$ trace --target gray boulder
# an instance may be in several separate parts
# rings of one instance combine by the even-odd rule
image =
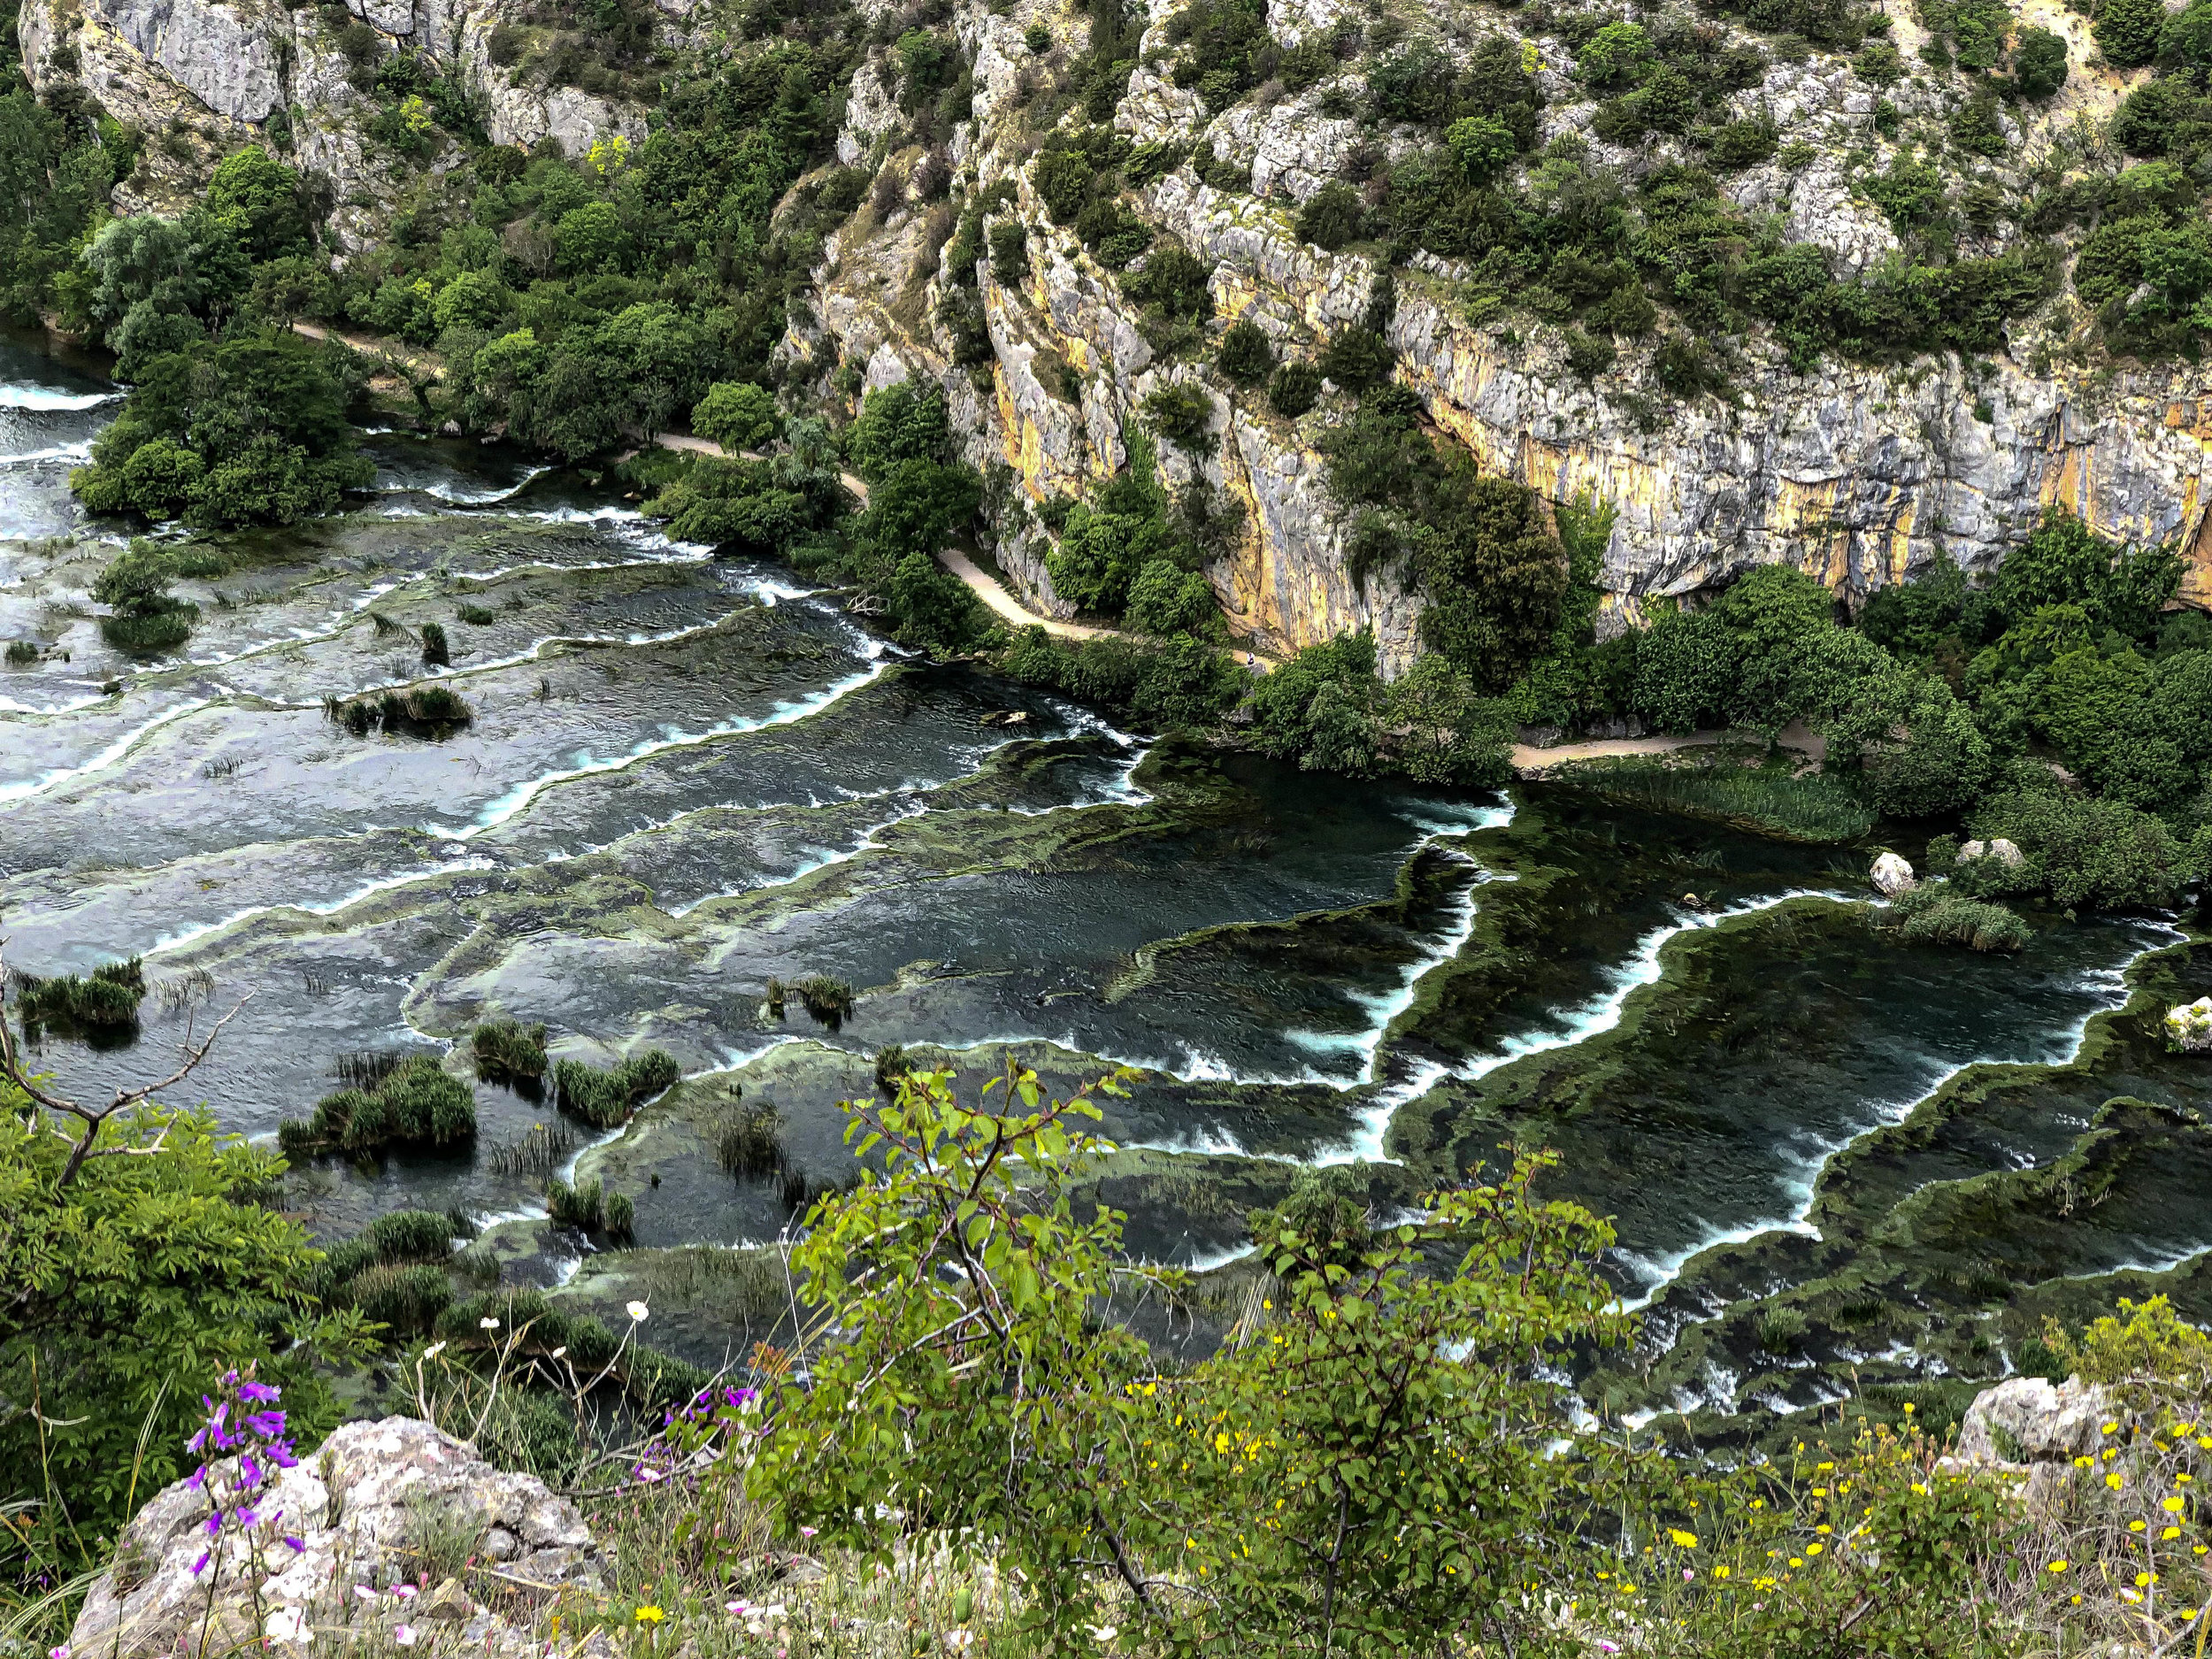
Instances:
[[[68,1640],[70,1650],[114,1659],[156,1659],[305,1645],[313,1632],[411,1624],[464,1635],[475,1652],[522,1654],[529,1636],[475,1609],[457,1581],[423,1587],[426,1571],[445,1577],[459,1562],[441,1561],[457,1553],[491,1564],[500,1590],[599,1589],[606,1563],[579,1510],[533,1477],[495,1470],[470,1445],[414,1418],[347,1424],[274,1482],[257,1508],[264,1520],[246,1536],[230,1531],[199,1574],[192,1567],[207,1548],[205,1497],[181,1479],[154,1497],[122,1531],[111,1565],[94,1584]],[[403,1583],[416,1594],[393,1594]]]

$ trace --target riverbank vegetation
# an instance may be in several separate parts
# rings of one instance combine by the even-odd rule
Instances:
[[[2107,1388],[2094,1456],[2050,1464],[2024,1503],[2017,1473],[1941,1461],[1950,1437],[1891,1400],[1842,1401],[1771,1457],[1686,1463],[1652,1437],[1574,1416],[1559,1366],[1632,1343],[1637,1325],[1597,1268],[1611,1230],[1583,1209],[1539,1195],[1547,1158],[1522,1153],[1491,1180],[1430,1194],[1417,1219],[1384,1221],[1366,1205],[1357,1169],[1308,1171],[1248,1223],[1261,1248],[1229,1340],[1202,1359],[1174,1362],[1096,1308],[1133,1297],[1188,1294],[1182,1274],[1128,1261],[1119,1211],[1074,1202],[1098,1153],[1092,1091],[1057,1101],[1017,1070],[971,1107],[943,1072],[902,1075],[891,1097],[850,1102],[852,1136],[883,1148],[887,1162],[814,1206],[804,1239],[776,1253],[804,1326],[718,1378],[639,1346],[647,1302],[620,1333],[535,1290],[455,1291],[472,1271],[444,1215],[405,1211],[321,1255],[278,1218],[231,1220],[277,1247],[261,1266],[280,1302],[342,1307],[284,1354],[260,1331],[210,1361],[169,1349],[127,1359],[180,1382],[242,1353],[283,1378],[303,1456],[334,1417],[321,1379],[386,1342],[403,1409],[474,1434],[495,1461],[592,1494],[593,1524],[611,1565],[606,1583],[507,1607],[536,1640],[672,1638],[714,1654],[908,1655],[920,1647],[1169,1655],[1300,1651],[1677,1655],[1711,1659],[1817,1650],[1858,1659],[1973,1659],[2171,1649],[2212,1592],[2196,1484],[2212,1474],[2198,1431],[2212,1406],[2212,1343],[2157,1297],[2045,1333],[2038,1363]],[[38,1571],[98,1563],[116,1521],[176,1472],[189,1409],[143,1420],[104,1399],[16,1467],[48,1471],[9,1537],[18,1629],[49,1643],[67,1630],[73,1598],[37,1594]],[[186,1169],[264,1180],[274,1162],[229,1142],[178,1140],[151,1157],[105,1160],[82,1192],[38,1187],[40,1135],[9,1111],[0,1169],[38,1217],[173,1183]],[[75,1455],[98,1447],[136,1476],[100,1498]],[[495,1563],[465,1564],[454,1568],[480,1601],[498,1596]],[[638,1414],[590,1404],[599,1387]],[[234,1242],[217,1284],[245,1265]]]
[[[1860,796],[1839,780],[1805,768],[1802,757],[1786,751],[1748,764],[1740,753],[1731,751],[1715,757],[1693,750],[1677,756],[1619,757],[1576,763],[1550,770],[1547,776],[1613,799],[1688,816],[1709,818],[1809,841],[1850,842],[1864,835],[1874,825],[1877,814]]]

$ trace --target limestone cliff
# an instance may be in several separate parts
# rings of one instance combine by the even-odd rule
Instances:
[[[492,61],[492,34],[523,12],[511,0],[347,0],[351,17],[375,33],[367,42],[346,41],[334,12],[288,6],[276,0],[23,0],[19,22],[27,74],[42,92],[60,80],[80,81],[107,114],[150,136],[137,172],[117,190],[118,211],[176,208],[193,199],[216,160],[245,142],[262,142],[324,182],[332,205],[330,222],[342,255],[371,245],[389,219],[409,175],[368,134],[380,105],[352,83],[356,58],[403,46],[462,84],[495,142],[528,146],[550,137],[566,154],[582,155],[599,136],[643,137],[644,109],[560,85],[541,85]],[[433,177],[458,159],[449,153],[429,159]]]
[[[1758,331],[1739,341],[1725,395],[1656,394],[1649,371],[1658,336],[1620,340],[1613,365],[1585,380],[1569,367],[1563,331],[1528,317],[1470,306],[1464,270],[1419,253],[1394,271],[1396,375],[1481,463],[1563,502],[1592,493],[1618,511],[1602,577],[1607,627],[1636,619],[1647,598],[1693,593],[1755,562],[1790,561],[1855,599],[1948,556],[1973,572],[1991,570],[2055,502],[2114,537],[2182,541],[2191,558],[2184,597],[2212,604],[2212,541],[2204,489],[2212,388],[2198,368],[2117,365],[2081,349],[2089,312],[2068,293],[2008,323],[2008,348],[1982,359],[1947,353],[1874,365],[1829,356],[1806,373]],[[827,385],[839,365],[864,365],[845,393],[921,373],[944,383],[975,460],[1012,467],[1033,508],[1125,465],[1125,433],[1148,393],[1171,379],[1202,385],[1215,406],[1205,454],[1160,448],[1171,480],[1196,470],[1248,506],[1241,543],[1208,572],[1237,631],[1284,649],[1372,626],[1393,669],[1414,652],[1419,600],[1382,570],[1352,581],[1316,440],[1346,411],[1341,397],[1293,422],[1219,375],[1201,351],[1161,360],[1122,281],[1042,209],[1029,176],[1039,92],[1080,50],[1082,21],[1036,0],[995,13],[970,0],[955,20],[973,74],[974,103],[951,148],[962,171],[950,205],[906,200],[879,219],[864,213],[832,249],[789,345]],[[1164,27],[1177,0],[1155,0],[1138,66],[1112,123],[1137,142],[1195,142],[1248,180],[1248,188],[1216,189],[1187,161],[1133,196],[1137,211],[1210,266],[1215,334],[1248,315],[1287,353],[1307,356],[1365,313],[1379,273],[1371,258],[1301,242],[1297,208],[1331,180],[1411,150],[1418,134],[1347,114],[1364,84],[1350,73],[1297,97],[1271,86],[1217,112],[1166,78]],[[1961,101],[1938,80],[1871,85],[1842,56],[1809,52],[1732,96],[1735,114],[1772,122],[1779,154],[1725,180],[1728,199],[1825,250],[1839,274],[1873,269],[1898,247],[1889,222],[1853,179],[1847,156],[1872,167],[1903,151],[1890,135],[1901,119],[1937,123]],[[2143,78],[2101,68],[2082,19],[2039,1],[2027,11],[2067,40],[2074,70],[2060,97],[1998,111],[2006,154],[1976,165],[1978,181],[2017,194]],[[952,274],[941,261],[955,206],[996,194],[1027,233],[1029,279],[1007,288],[980,267],[990,359],[972,374],[939,314]],[[1540,33],[1524,46],[1547,93],[1543,134],[1588,133],[1596,106],[1571,76],[1573,53]],[[1048,533],[1018,503],[1000,524],[1000,565],[1041,607],[1064,612],[1042,566]],[[856,75],[851,107],[875,112],[848,132],[844,155],[899,154],[883,87],[896,74],[887,53]],[[1332,0],[1276,3],[1267,25],[1286,48],[1345,15]],[[1426,18],[1455,55],[1512,16],[1471,6]],[[1590,140],[1592,158],[1632,172],[1687,154],[1663,136],[1642,151]],[[2012,218],[1971,228],[1974,252],[1996,254],[2018,238]],[[1890,8],[1897,46],[1916,50],[1926,35],[1901,4]]]

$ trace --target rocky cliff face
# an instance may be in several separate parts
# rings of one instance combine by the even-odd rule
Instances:
[[[1855,599],[1947,557],[1988,572],[2055,502],[2114,537],[2181,541],[2191,560],[2184,597],[2212,605],[2212,543],[2204,486],[2212,387],[2198,368],[2112,365],[2085,349],[2088,313],[2068,294],[2009,322],[2007,350],[1869,365],[1831,356],[1802,374],[1762,331],[1732,342],[1727,387],[1687,397],[1656,389],[1654,336],[1620,339],[1610,367],[1578,376],[1563,328],[1471,300],[1468,271],[1423,252],[1393,272],[1394,373],[1480,463],[1562,502],[1594,495],[1618,514],[1602,572],[1605,627],[1636,622],[1651,597],[1694,593],[1755,562],[1790,561]],[[1146,396],[1172,381],[1202,388],[1214,412],[1197,452],[1158,446],[1169,482],[1198,478],[1244,507],[1242,533],[1208,572],[1236,633],[1282,649],[1371,626],[1391,672],[1416,654],[1420,598],[1386,568],[1354,580],[1317,442],[1349,406],[1335,396],[1294,421],[1217,373],[1206,349],[1162,351],[1117,273],[1043,211],[1027,165],[1048,128],[1082,122],[1051,90],[1077,70],[1086,23],[1045,0],[996,10],[963,0],[950,22],[973,85],[967,117],[936,151],[910,142],[895,49],[875,47],[847,88],[839,161],[880,173],[871,204],[834,238],[786,344],[801,381],[839,398],[916,373],[942,383],[972,460],[1010,469],[1019,488],[996,493],[999,564],[1040,608],[1064,612],[1044,566],[1051,536],[1037,510],[1122,467]],[[368,246],[406,187],[363,139],[375,104],[353,87],[332,14],[257,0],[24,0],[21,33],[35,81],[73,73],[116,116],[162,138],[121,196],[125,208],[180,199],[220,150],[285,123],[295,159],[328,180],[341,243]],[[1110,119],[1133,142],[1197,144],[1249,188],[1218,189],[1187,162],[1131,195],[1130,206],[1211,268],[1212,334],[1248,317],[1287,355],[1309,357],[1366,313],[1382,271],[1359,252],[1331,253],[1299,237],[1297,209],[1333,180],[1362,176],[1433,139],[1355,115],[1366,85],[1353,67],[1294,97],[1271,82],[1216,111],[1168,75],[1174,0],[1152,0],[1133,74]],[[1939,77],[1870,82],[1841,55],[1780,52],[1722,113],[1772,123],[1778,154],[1724,178],[1727,200],[1826,252],[1839,275],[1875,269],[1900,246],[1887,217],[1854,182],[1934,134],[1963,95]],[[492,36],[518,0],[347,0],[383,41],[416,49],[471,90],[495,140],[580,152],[603,135],[642,136],[644,111],[564,87],[535,87],[493,62]],[[1975,185],[2018,203],[2140,79],[2101,68],[2083,20],[2048,0],[2027,0],[2018,16],[2066,37],[2073,72],[2057,99],[1997,111],[2005,153],[1970,163]],[[1440,1],[1399,19],[1461,62],[1486,35],[1509,35],[1546,95],[1540,139],[1580,134],[1592,159],[1630,177],[1697,154],[1684,139],[1608,144],[1566,43],[1507,14]],[[976,281],[988,346],[965,354],[942,316],[955,219],[979,198],[1027,232],[1029,276],[1002,285],[984,261]],[[1266,26],[1286,49],[1377,15],[1330,0],[1276,0]],[[2017,214],[1967,215],[1961,252],[1992,255],[2018,241]],[[1898,0],[1891,32],[1909,64],[1927,37]],[[664,27],[687,28],[687,6],[671,1]]]
[[[407,176],[368,136],[380,106],[348,80],[352,65],[333,12],[268,0],[22,0],[19,26],[27,73],[42,91],[60,79],[80,81],[110,115],[150,136],[138,172],[118,190],[118,211],[172,210],[189,203],[220,156],[249,142],[262,142],[326,182],[333,208],[330,222],[345,253],[372,245],[408,188]],[[511,0],[347,0],[351,17],[375,31],[380,51],[404,46],[460,81],[481,111],[485,129],[495,142],[529,146],[549,137],[570,155],[581,155],[601,136],[644,137],[644,110],[593,96],[568,86],[535,87],[491,62],[491,35],[520,11]],[[453,162],[433,158],[432,176]]]
[[[1650,597],[1693,593],[1757,562],[1789,561],[1856,599],[1948,557],[1973,572],[1991,570],[2055,503],[2115,538],[2181,541],[2191,560],[2184,597],[2212,605],[2212,544],[2204,487],[2212,386],[2197,368],[2090,367],[2080,347],[2088,315],[2070,296],[2010,322],[2008,350],[1982,360],[1949,354],[1876,366],[1836,358],[1799,374],[1772,339],[1745,337],[1724,395],[1654,396],[1651,341],[1620,340],[1617,363],[1587,380],[1570,370],[1563,332],[1525,317],[1471,317],[1464,272],[1424,253],[1395,273],[1394,373],[1479,462],[1562,503],[1592,494],[1618,513],[1602,574],[1605,627],[1636,622]],[[1340,398],[1293,422],[1198,359],[1160,360],[1118,279],[1046,214],[1028,179],[1033,90],[1080,48],[1079,25],[1034,0],[1000,15],[968,4],[956,19],[976,83],[972,116],[952,147],[963,170],[956,202],[999,191],[1027,232],[1032,275],[1012,288],[981,273],[991,361],[971,374],[936,313],[949,280],[919,203],[852,227],[821,269],[812,307],[791,341],[818,371],[864,364],[866,386],[922,373],[945,383],[976,460],[1012,467],[1033,509],[1125,465],[1125,434],[1148,392],[1172,380],[1202,385],[1215,410],[1203,454],[1160,449],[1171,481],[1197,472],[1247,506],[1241,543],[1208,572],[1236,631],[1281,649],[1372,626],[1389,672],[1415,654],[1419,599],[1382,572],[1354,582],[1315,442],[1346,410]],[[1416,134],[1338,114],[1357,74],[1296,98],[1259,93],[1210,116],[1198,96],[1165,80],[1164,27],[1176,4],[1156,0],[1139,66],[1112,121],[1136,142],[1194,141],[1249,175],[1249,190],[1216,190],[1186,164],[1138,193],[1137,211],[1211,266],[1215,333],[1249,316],[1288,354],[1308,355],[1365,314],[1379,273],[1368,258],[1300,241],[1296,209],[1329,181],[1413,149]],[[1876,120],[1940,119],[1957,97],[1915,78],[1884,88],[1860,79],[1846,58],[1770,63],[1760,85],[1733,96],[1735,113],[1773,122],[1781,156],[1727,178],[1726,196],[1827,251],[1839,276],[1876,267],[1899,246],[1887,219],[1851,184],[1846,152],[1873,162],[1899,151]],[[2008,152],[1979,167],[1982,180],[2020,194],[2066,134],[2108,117],[2132,78],[2096,67],[2084,20],[2039,2],[2021,14],[2068,37],[2074,71],[2060,98],[1999,113]],[[1043,609],[1064,611],[1042,565],[1047,534],[1018,500],[1001,526],[1000,565]],[[1548,96],[1543,134],[1588,133],[1595,106],[1569,75],[1573,54],[1541,35],[1529,44]],[[851,107],[878,111],[847,135],[849,157],[885,145],[887,61],[856,75]],[[1339,22],[1335,0],[1271,5],[1268,27],[1286,47]],[[1642,152],[1591,141],[1592,158],[1632,171],[1691,154],[1663,138]],[[1429,19],[1455,52],[1498,22],[1453,14]],[[2016,238],[2005,218],[1970,232],[1973,253],[1996,254]],[[1925,39],[1901,5],[1891,7],[1896,43],[1909,54]],[[1037,22],[1055,35],[1042,55],[1023,41]]]

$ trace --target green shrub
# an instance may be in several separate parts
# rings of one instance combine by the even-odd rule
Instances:
[[[2014,84],[2020,96],[2038,101],[2052,97],[2065,85],[2069,72],[2069,55],[2065,37],[2041,27],[2029,27],[2020,29],[2014,54]]]
[[[771,393],[762,387],[749,383],[719,381],[710,386],[704,396],[691,409],[690,420],[693,432],[719,445],[727,453],[760,449],[781,435],[784,423]]]
[[[2122,70],[2149,63],[2157,55],[2167,15],[2162,0],[2106,0],[2099,8],[2093,27],[2098,45],[2108,63]]]
[[[38,661],[42,655],[41,648],[34,642],[19,640],[10,642],[6,648],[5,661],[9,667],[21,667]]]
[[[1330,251],[1340,250],[1358,236],[1363,218],[1363,204],[1357,189],[1342,180],[1331,180],[1307,200],[1298,216],[1296,228],[1301,240]]]
[[[488,608],[465,603],[457,609],[457,618],[460,622],[473,626],[492,626],[497,620],[496,613]]]
[[[1216,365],[1225,377],[1247,386],[1264,382],[1276,367],[1276,354],[1265,331],[1248,317],[1240,318],[1225,331],[1217,350]]]
[[[103,964],[84,979],[72,974],[45,979],[26,975],[18,978],[17,1008],[27,1029],[44,1023],[88,1030],[119,1030],[134,1025],[145,993],[142,958],[134,957]]]
[[[853,1010],[856,999],[852,987],[842,979],[818,974],[797,980],[791,988],[813,1019],[834,1030]]]
[[[309,1446],[340,1418],[318,1368],[349,1369],[369,1348],[346,1317],[319,1310],[311,1287],[320,1256],[297,1219],[264,1206],[283,1165],[201,1114],[148,1105],[109,1118],[81,1162],[67,1175],[77,1137],[64,1134],[10,1082],[0,1083],[0,1281],[11,1287],[0,1327],[0,1393],[41,1407],[0,1417],[0,1500],[10,1510],[13,1570],[27,1574],[91,1566],[90,1539],[111,1537],[150,1494],[189,1471],[185,1442],[204,1414],[198,1398],[225,1366],[256,1366],[258,1379],[283,1386],[290,1432]]]
[[[1284,364],[1269,381],[1268,395],[1271,406],[1281,417],[1294,419],[1309,412],[1320,401],[1323,376],[1319,368],[1302,359],[1294,359]]]
[[[422,659],[426,664],[445,666],[450,664],[449,645],[442,625],[434,621],[423,623],[420,630]]]
[[[1201,386],[1187,381],[1171,383],[1156,388],[1146,397],[1143,407],[1147,418],[1160,434],[1184,449],[1195,450],[1204,446],[1214,411],[1212,401]]]
[[[1212,589],[1202,572],[1183,571],[1168,559],[1156,559],[1145,565],[1132,583],[1125,618],[1129,626],[1141,632],[1161,635],[1202,632],[1219,616]]]

